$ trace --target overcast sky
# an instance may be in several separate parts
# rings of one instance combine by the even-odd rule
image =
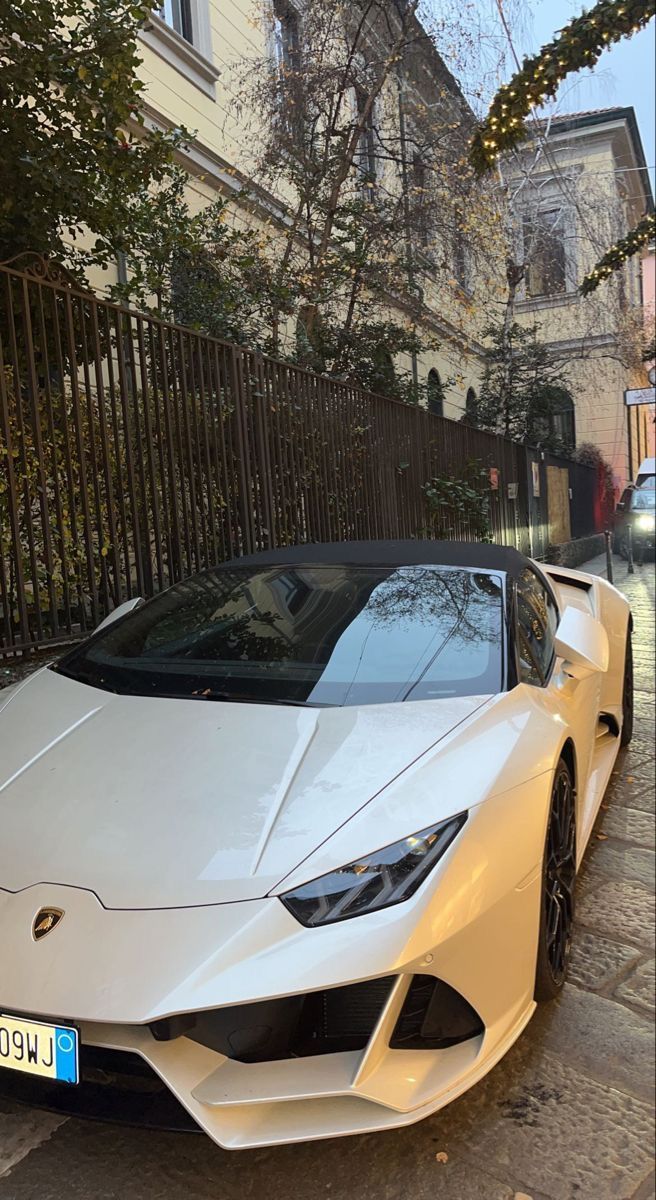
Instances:
[[[631,106],[635,108],[646,159],[654,186],[654,167],[656,160],[655,110],[656,106],[655,82],[656,70],[655,52],[656,40],[656,20],[652,22],[641,32],[621,41],[604,53],[593,70],[568,77],[561,89],[558,108],[559,112],[614,106]],[[533,52],[552,38],[554,32],[583,11],[583,4],[564,0],[539,0],[531,6],[532,13],[526,16],[525,30],[519,40],[523,53]]]

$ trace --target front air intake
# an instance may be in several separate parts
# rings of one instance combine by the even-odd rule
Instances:
[[[480,1035],[484,1029],[481,1019],[466,999],[446,983],[431,976],[414,975],[390,1042],[390,1049],[444,1049]]]
[[[365,1049],[393,985],[394,977],[388,976],[356,984],[192,1014],[190,1026],[179,1030],[163,1020],[150,1026],[157,1040],[168,1040],[182,1032],[191,1039],[240,1062],[253,1063]]]

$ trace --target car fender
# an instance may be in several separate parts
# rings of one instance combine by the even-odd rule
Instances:
[[[498,696],[461,730],[455,732],[412,764],[293,870],[279,882],[274,891],[289,890],[413,834],[449,816],[474,809],[520,787],[528,787],[527,794],[541,795],[542,784],[532,782],[552,777],[561,749],[571,734],[559,710],[558,701],[548,690],[521,684],[508,693]],[[539,801],[540,815],[526,873],[541,858],[546,820]],[[508,831],[509,840],[513,841],[513,830]]]

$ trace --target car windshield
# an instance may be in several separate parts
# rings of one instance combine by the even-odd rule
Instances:
[[[648,512],[656,510],[656,492],[653,488],[643,487],[633,490],[631,501],[631,511],[646,511]]]
[[[328,706],[371,704],[496,693],[502,688],[503,577],[460,568],[424,567],[281,566],[273,568],[218,568],[174,586],[64,657],[55,669],[81,682],[122,694]]]

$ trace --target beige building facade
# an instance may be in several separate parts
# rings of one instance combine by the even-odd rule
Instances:
[[[538,323],[541,338],[564,365],[574,403],[571,421],[576,443],[592,442],[612,466],[617,492],[634,474],[649,445],[651,417],[646,408],[626,408],[624,391],[647,385],[644,351],[644,322],[640,256],[628,260],[620,270],[586,297],[581,295],[578,285],[609,247],[628,233],[654,204],[634,109],[611,108],[603,110],[558,116],[539,125],[538,132],[521,155],[520,167],[505,167],[516,232],[516,258],[526,266],[516,305],[517,319],[526,324]]]
[[[140,73],[145,86],[145,116],[148,125],[157,129],[184,126],[194,133],[182,159],[189,174],[192,205],[200,208],[218,193],[236,195],[258,175],[259,132],[245,103],[239,81],[248,73],[249,63],[261,63],[267,56],[274,72],[283,60],[303,6],[283,0],[166,0],[158,16],[154,14],[140,34],[142,61]],[[483,371],[484,349],[482,332],[491,313],[481,314],[495,287],[501,304],[504,278],[497,268],[494,249],[483,269],[466,250],[459,254],[449,244],[440,255],[441,269],[439,280],[418,252],[415,267],[417,284],[424,298],[424,331],[438,346],[419,355],[413,364],[407,357],[396,365],[409,373],[412,367],[421,385],[438,378],[443,389],[435,409],[456,420],[465,413],[467,398],[479,391]],[[419,26],[418,50],[412,55],[417,70],[422,69],[423,103],[428,107],[446,103],[448,119],[465,127],[474,119],[456,83]],[[279,188],[254,188],[251,193],[257,203],[241,214],[247,222],[262,222],[274,236],[276,228],[284,229],[289,213],[284,184]],[[397,101],[379,106],[394,114]]]

